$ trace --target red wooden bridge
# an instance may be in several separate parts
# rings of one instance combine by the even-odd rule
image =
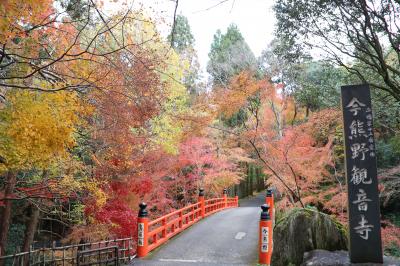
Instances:
[[[137,254],[139,259],[134,261],[132,265],[254,265],[258,263],[269,265],[272,252],[272,220],[268,210],[273,204],[272,194],[268,191],[267,196],[260,194],[250,199],[242,200],[240,208],[238,197],[228,197],[225,189],[221,198],[204,199],[204,190],[200,189],[198,202],[185,207],[153,220],[149,220],[145,203],[140,204],[138,224]],[[260,207],[263,203],[263,210],[260,217]],[[180,233],[179,237],[173,237]]]
[[[148,221],[146,207],[148,206],[144,203],[140,203],[140,207],[138,223],[138,257],[145,257],[148,253],[162,244],[172,237],[184,230],[198,221],[214,213],[227,208],[238,207],[238,197],[228,198],[225,190],[222,198],[216,198],[205,200],[204,197],[204,190],[201,189],[199,195],[198,203],[190,205],[163,216],[152,221]]]

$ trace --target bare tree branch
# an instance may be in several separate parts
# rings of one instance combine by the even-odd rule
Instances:
[[[225,2],[232,1],[230,0],[223,0],[221,1],[216,4],[209,7],[205,9],[199,10],[192,13],[194,14],[202,12],[208,11],[216,7],[225,3]]]
[[[176,18],[178,6],[179,0],[175,0],[175,6],[173,18],[173,22],[172,26],[171,35],[170,46],[173,47],[174,41],[175,30],[176,24]]]

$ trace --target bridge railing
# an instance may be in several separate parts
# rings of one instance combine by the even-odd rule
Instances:
[[[96,242],[91,242],[80,244],[76,244],[61,246],[55,246],[54,242],[52,248],[45,248],[35,249],[31,246],[30,251],[17,253],[0,257],[0,264],[7,265],[23,266],[27,265],[31,266],[52,265],[77,265],[80,259],[80,265],[82,265],[89,261],[97,263],[104,256],[103,253],[107,250],[113,249],[117,246],[117,253],[107,254],[107,258],[111,259],[110,255],[114,255],[113,261],[117,261],[120,263],[127,263],[137,256],[133,253],[135,252],[134,245],[135,240],[132,238],[125,238],[121,239],[115,239]],[[89,258],[89,255],[94,253],[97,255]],[[101,250],[101,256],[99,255],[99,250]]]
[[[204,190],[200,188],[198,202],[172,212],[149,222],[147,215],[146,204],[142,202],[139,206],[140,208],[138,222],[138,237],[137,244],[138,242],[137,253],[138,257],[144,257],[151,251],[158,247],[167,241],[172,237],[189,227],[201,219],[206,217],[221,210],[238,206],[238,197],[228,198],[226,188],[224,191],[223,197],[221,198],[204,199]]]
[[[148,248],[149,251],[156,248],[162,244],[175,235],[184,230],[191,225],[201,219],[201,203],[197,203],[185,207],[171,213],[149,222],[148,225],[149,229],[148,236],[149,243]]]

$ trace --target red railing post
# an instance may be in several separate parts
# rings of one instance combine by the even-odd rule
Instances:
[[[162,228],[163,226],[162,234],[162,238],[165,238],[166,236],[166,219],[164,219],[166,218],[162,219]]]
[[[137,255],[140,259],[140,257],[144,257],[147,255],[148,251],[148,214],[146,208],[147,207],[146,203],[143,202],[139,204],[140,209],[138,215],[138,229],[137,250]]]
[[[270,266],[271,262],[272,252],[272,237],[273,233],[272,222],[270,218],[269,211],[269,205],[265,204],[261,206],[262,210],[260,219],[259,230],[259,264],[264,265]]]
[[[181,211],[179,211],[179,223],[178,223],[180,230],[183,226],[183,212]]]
[[[227,208],[227,189],[224,189],[223,192],[224,204],[223,208]]]
[[[198,202],[200,203],[201,213],[201,218],[205,218],[205,203],[204,194],[204,190],[205,189],[201,188],[199,190]]]
[[[266,203],[270,208],[270,218],[274,225],[275,220],[275,216],[274,199],[273,194],[271,189],[267,189],[266,196]]]
[[[271,262],[272,252],[272,248],[273,233],[272,222],[270,218],[269,211],[269,205],[265,204],[261,206],[262,210],[260,219],[259,232],[259,264],[264,265],[270,266]]]

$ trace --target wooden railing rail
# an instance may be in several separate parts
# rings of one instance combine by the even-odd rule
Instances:
[[[130,261],[136,256],[135,251],[135,239],[131,238],[124,238],[122,239],[116,239],[85,243],[81,244],[76,244],[50,248],[30,249],[30,251],[13,254],[0,257],[0,262],[6,265],[10,265],[23,266],[27,265],[31,266],[52,265],[76,265],[79,252],[105,248],[116,246],[118,247],[118,259],[121,263]]]

